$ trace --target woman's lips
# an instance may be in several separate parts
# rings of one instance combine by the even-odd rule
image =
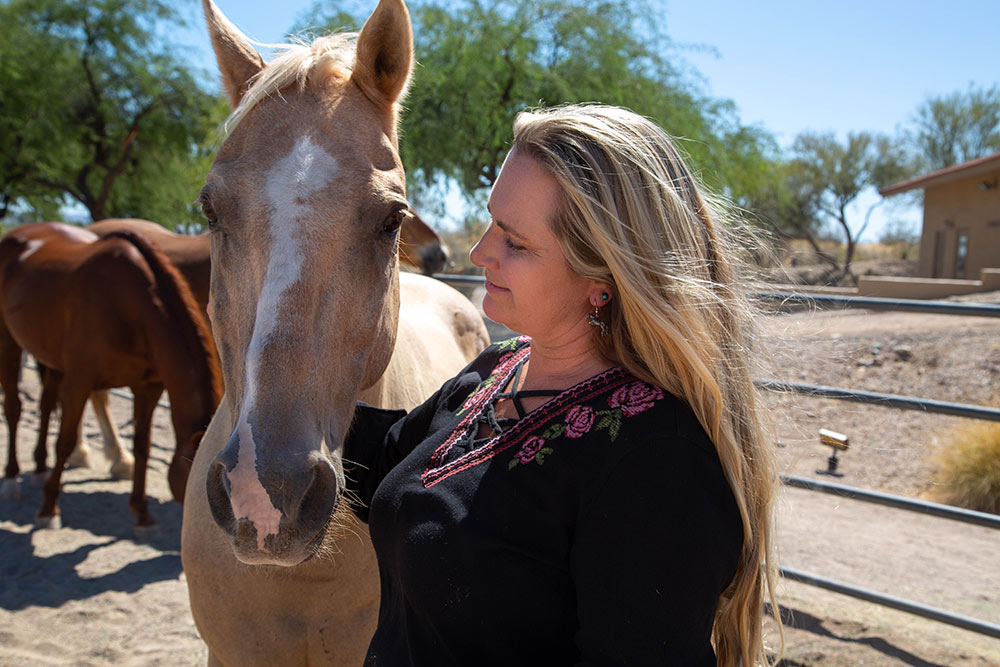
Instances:
[[[491,293],[500,292],[510,291],[506,288],[504,288],[492,282],[487,278],[485,284],[486,291]]]

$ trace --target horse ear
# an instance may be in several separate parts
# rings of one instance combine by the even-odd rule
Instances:
[[[409,82],[413,59],[413,37],[408,10],[402,0],[380,0],[379,4],[362,28],[357,41],[357,54],[352,79],[371,100],[381,106],[390,106],[402,96]]]
[[[248,89],[250,80],[265,67],[265,63],[257,51],[250,45],[249,40],[221,13],[212,0],[202,0],[203,8],[213,48],[215,52],[224,87],[231,105],[236,108]]]

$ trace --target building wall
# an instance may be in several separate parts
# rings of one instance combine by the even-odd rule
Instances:
[[[1000,179],[1000,170],[926,188],[925,192],[923,228],[918,269],[920,277],[975,280],[979,278],[981,270],[985,268],[1000,268]],[[959,261],[960,242],[964,234],[966,240],[964,271]],[[991,184],[991,188],[983,189],[982,183]]]

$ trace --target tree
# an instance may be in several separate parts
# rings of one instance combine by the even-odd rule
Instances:
[[[644,0],[494,0],[468,0],[458,3],[415,0],[409,3],[413,20],[418,65],[406,104],[401,149],[412,192],[427,196],[444,182],[456,182],[469,200],[482,204],[482,194],[495,180],[510,143],[514,115],[529,106],[596,101],[628,107],[653,119],[675,136],[707,184],[734,199],[742,198],[746,164],[759,164],[772,149],[774,140],[762,130],[741,125],[733,103],[704,96],[690,75],[679,65],[674,48],[657,23],[647,21],[653,11]],[[345,2],[323,4],[335,18],[325,21],[322,10],[313,14],[312,22],[332,29],[345,27]]]
[[[848,218],[848,209],[866,189],[877,189],[904,178],[913,172],[901,143],[886,136],[864,132],[850,133],[842,144],[832,133],[821,134],[806,132],[799,135],[793,143],[789,177],[792,192],[797,192],[797,200],[805,205],[805,213],[818,219],[835,222],[844,237],[846,250],[843,262],[839,267],[840,277],[851,276],[851,264],[856,246],[867,226],[874,208],[881,204],[881,200],[869,208],[860,227],[852,225]],[[820,249],[814,237],[808,236],[815,249]],[[837,264],[831,256],[826,255],[827,260]]]
[[[925,162],[924,167],[929,170],[939,169],[968,161],[1000,150],[1000,87],[994,86],[988,89],[982,89],[971,86],[964,92],[958,91],[944,95],[928,97],[917,110],[914,120],[915,127],[910,134],[910,142]]]
[[[135,216],[155,219],[171,225],[196,219],[192,206],[208,157],[207,139],[223,116],[220,104],[157,36],[161,27],[181,22],[171,5],[159,0],[11,0],[0,5],[0,186],[0,215],[6,215],[14,201],[50,218],[60,205],[71,201],[83,206],[93,220],[111,216]]]

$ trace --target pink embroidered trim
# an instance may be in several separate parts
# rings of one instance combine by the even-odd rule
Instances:
[[[468,429],[471,423],[474,422],[482,407],[494,397],[507,383],[514,370],[521,361],[529,355],[530,347],[525,347],[515,353],[506,355],[491,374],[495,376],[493,383],[485,390],[474,396],[471,402],[467,402],[467,406],[462,407],[467,413],[446,441],[436,449],[430,460],[429,469],[437,468],[454,445]]]
[[[623,386],[635,380],[619,367],[614,367],[575,386],[568,389],[518,421],[508,430],[496,436],[491,440],[447,464],[442,464],[443,457],[459,439],[465,435],[478,410],[472,410],[458,425],[445,443],[441,445],[432,457],[428,467],[421,476],[424,487],[428,488],[449,477],[485,461],[514,446],[521,444],[518,436],[523,432],[529,431],[569,410],[575,404],[585,402],[599,395]],[[497,392],[493,389],[490,393],[491,398]],[[506,381],[494,385],[503,386]]]

